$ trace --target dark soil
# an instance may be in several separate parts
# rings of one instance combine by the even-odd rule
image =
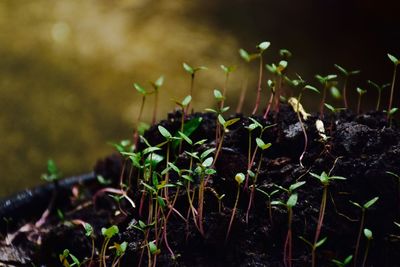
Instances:
[[[359,115],[346,112],[336,115],[326,116],[323,121],[329,139],[323,143],[315,125],[316,116],[307,119],[306,124],[309,143],[303,162],[304,167],[300,167],[299,158],[303,150],[304,138],[297,116],[289,107],[283,106],[279,114],[272,114],[267,120],[255,117],[262,125],[277,124],[263,132],[262,140],[273,144],[264,153],[256,187],[270,193],[276,188],[274,184],[287,188],[298,180],[307,182],[297,190],[299,200],[293,209],[293,251],[292,260],[293,266],[311,266],[311,248],[298,237],[299,235],[313,242],[320,208],[323,186],[309,172],[320,174],[324,171],[332,175],[347,177],[345,181],[335,180],[330,183],[326,210],[320,239],[327,237],[326,242],[317,249],[317,266],[333,266],[332,259],[343,259],[354,252],[360,224],[361,210],[349,202],[349,200],[362,204],[375,197],[379,197],[378,202],[366,211],[365,226],[374,233],[365,266],[400,266],[400,228],[393,222],[400,222],[400,181],[386,172],[400,173],[400,133],[396,125],[388,128],[385,113],[375,112]],[[288,224],[286,207],[272,206],[272,222],[268,216],[268,198],[257,191],[247,224],[245,218],[250,195],[248,190],[242,189],[236,214],[228,242],[225,238],[237,191],[237,184],[234,178],[236,173],[247,171],[248,131],[245,127],[251,123],[247,116],[237,115],[241,120],[230,127],[225,136],[222,149],[215,166],[216,174],[211,176],[205,192],[204,211],[204,237],[198,231],[191,216],[188,225],[173,211],[167,223],[168,242],[177,259],[172,259],[163,239],[159,243],[160,253],[157,257],[157,266],[284,266],[283,253]],[[81,189],[79,198],[64,197],[63,204],[57,207],[63,211],[65,217],[62,222],[54,210],[47,221],[41,228],[18,234],[14,240],[12,246],[3,245],[0,249],[0,262],[11,262],[15,265],[29,265],[31,261],[37,266],[60,266],[58,255],[66,248],[80,260],[90,257],[92,246],[82,227],[67,222],[78,218],[94,226],[96,250],[100,251],[103,239],[100,228],[118,224],[120,232],[110,243],[128,241],[128,247],[121,261],[121,266],[135,266],[148,264],[147,249],[143,253],[144,235],[138,230],[129,226],[135,225],[140,220],[146,222],[149,201],[147,197],[140,218],[139,207],[143,189],[136,179],[138,171],[127,162],[123,172],[125,181],[131,180],[130,197],[136,202],[136,209],[132,208],[127,201],[121,200],[119,209],[117,202],[106,193],[98,197],[96,203],[92,201],[93,194],[103,187],[95,181]],[[200,153],[215,146],[216,115],[197,113],[188,118],[203,117],[202,122],[190,137],[194,141],[208,139],[205,143],[197,148]],[[120,155],[114,155],[98,162],[94,171],[113,181],[112,187],[118,188],[124,161]],[[181,169],[189,169],[189,156],[171,148],[170,160]],[[181,187],[174,208],[186,217],[189,208],[185,187]],[[180,129],[180,112],[172,114],[160,124],[174,134]],[[144,136],[152,146],[161,143],[165,140],[154,125]],[[366,246],[366,238],[362,235],[359,249],[357,266],[361,266]],[[287,193],[280,191],[272,199],[287,202]],[[220,212],[215,192],[219,195],[225,194]],[[171,170],[170,183],[178,183],[179,177]],[[252,149],[256,147],[255,138],[261,133],[256,130],[252,133],[253,139]],[[252,169],[255,173],[260,156],[258,152]],[[172,200],[177,191],[175,187],[169,189],[169,195]],[[8,232],[22,225],[22,221],[9,227]],[[149,241],[154,240],[154,230],[149,230]],[[182,150],[191,151],[190,146],[185,143]],[[91,266],[99,266],[98,255]],[[165,166],[164,160],[158,166],[160,172]],[[142,141],[138,146],[142,149],[147,147]],[[110,267],[113,256],[106,259]],[[109,249],[106,255],[113,255],[114,251]],[[160,153],[166,155],[166,145]],[[12,259],[11,252],[19,254]],[[194,177],[197,185],[200,178]]]

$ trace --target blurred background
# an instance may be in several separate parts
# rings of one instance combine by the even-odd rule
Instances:
[[[65,177],[90,171],[97,160],[111,153],[113,149],[106,142],[131,138],[139,107],[140,97],[131,84],[137,82],[150,89],[149,81],[157,79],[161,74],[165,75],[165,83],[160,92],[159,120],[165,118],[167,112],[174,109],[173,97],[180,100],[189,92],[190,76],[182,69],[182,61],[194,66],[203,65],[210,69],[197,74],[193,104],[196,110],[214,106],[212,92],[214,88],[221,88],[225,79],[219,64],[238,66],[229,83],[228,102],[234,111],[244,78],[249,77],[248,90],[244,111],[250,111],[253,104],[256,87],[257,63],[244,64],[238,55],[238,48],[255,51],[255,45],[262,41],[271,41],[271,47],[263,54],[267,64],[279,59],[278,52],[283,47],[294,53],[289,62],[289,77],[297,73],[316,86],[314,75],[337,73],[332,64],[336,63],[350,70],[361,69],[362,73],[350,81],[349,94],[354,109],[357,95],[354,87],[359,86],[368,90],[366,100],[376,101],[376,91],[365,82],[368,78],[380,84],[391,82],[393,64],[387,59],[386,52],[400,57],[400,5],[398,1],[348,0],[309,0],[297,1],[245,0],[193,1],[175,0],[87,0],[45,0],[27,1],[1,0],[0,8],[0,197],[40,183],[40,175],[45,172],[47,158],[54,159]],[[143,118],[150,122],[152,100],[150,96]],[[308,107],[316,109],[319,98],[309,99]],[[363,104],[364,111],[375,106],[372,102]],[[396,93],[395,106],[399,106],[400,94]],[[341,106],[340,102],[330,101],[334,105]],[[265,90],[263,104],[267,98]]]

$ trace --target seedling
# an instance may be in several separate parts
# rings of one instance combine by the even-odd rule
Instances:
[[[247,89],[248,78],[246,77],[245,81],[243,82],[239,99],[238,105],[236,111],[236,113],[241,113]],[[247,51],[243,49],[239,49],[239,51],[238,51],[241,58],[247,63],[249,63],[250,62],[258,57],[258,54],[249,54]]]
[[[221,69],[224,71],[225,75],[225,80],[223,88],[222,97],[223,95],[222,101],[220,103],[220,109],[221,111],[224,107],[224,102],[226,98],[226,94],[228,83],[230,73],[231,73],[237,68],[234,66],[230,66],[220,65]]]
[[[285,267],[289,266],[290,267],[292,266],[292,228],[293,208],[297,203],[298,197],[297,193],[293,193],[294,191],[306,183],[303,180],[302,182],[298,182],[291,185],[290,185],[289,189],[284,188],[280,186],[276,186],[279,188],[287,192],[288,196],[289,196],[287,201],[285,203],[281,201],[272,201],[271,205],[281,205],[285,207],[286,207],[287,212],[288,216],[288,229],[285,241],[283,255],[283,259]]]
[[[100,257],[100,267],[106,267],[106,251],[108,247],[108,245],[112,237],[119,233],[119,229],[118,226],[114,225],[113,225],[108,228],[102,228],[101,230],[102,234],[104,237],[104,241],[99,255]]]
[[[323,187],[323,193],[321,201],[320,209],[319,210],[319,214],[314,241],[311,247],[312,249],[312,267],[314,267],[316,263],[316,250],[319,246],[323,244],[324,243],[320,241],[327,239],[326,238],[321,240],[319,239],[324,219],[327,200],[328,191],[328,187],[331,181],[336,180],[346,180],[346,178],[341,176],[331,176],[325,172],[323,171],[320,175],[310,172],[311,176],[318,179],[321,183]]]
[[[325,76],[317,75],[315,76],[318,81],[322,84],[323,88],[323,93],[322,98],[320,104],[320,116],[322,119],[323,115],[324,109],[324,104],[326,100],[326,96],[327,90],[336,85],[336,81],[333,80],[337,78],[337,75],[330,74]]]
[[[128,243],[125,241],[120,244],[115,242],[114,241],[114,245],[111,247],[109,248],[115,249],[115,256],[111,265],[111,267],[115,267],[120,265],[121,258],[123,257],[127,248]]]
[[[269,85],[271,89],[271,94],[269,103],[274,102],[274,109],[277,113],[279,110],[279,104],[282,97],[282,93],[281,93],[283,78],[288,65],[288,62],[285,60],[281,60],[277,65],[273,63],[270,65],[266,65],[267,70],[273,74],[275,76],[273,84],[272,85],[269,81]],[[270,108],[270,104],[268,104],[268,106],[264,115],[265,119],[267,115]],[[278,77],[278,80],[275,78]]]
[[[146,96],[149,94],[144,87],[143,87],[137,83],[134,83],[133,85],[136,90],[142,95],[142,98],[138,116],[137,118],[135,130],[134,135],[134,146],[136,150],[139,136],[139,124],[140,124],[142,119],[142,115],[146,99]]]
[[[193,97],[193,93],[195,76],[196,73],[201,70],[205,70],[208,68],[204,66],[202,66],[192,67],[186,63],[183,63],[183,66],[184,70],[190,74],[191,78],[190,86],[189,95]],[[190,109],[190,103],[186,106],[185,115],[187,115]]]
[[[380,107],[381,98],[382,90],[385,89],[385,88],[390,86],[390,84],[384,84],[380,86],[374,82],[370,80],[367,80],[367,83],[373,86],[378,92],[378,97],[376,106],[375,110],[378,111]]]
[[[299,75],[299,80],[295,80],[291,83],[296,86],[300,86],[302,87],[300,91],[297,99],[293,97],[288,100],[290,101],[288,101],[292,106],[297,115],[299,122],[301,126],[304,137],[304,146],[303,151],[299,158],[299,160],[300,166],[304,168],[302,161],[307,149],[308,143],[308,138],[306,130],[304,124],[302,120],[307,120],[309,114],[305,112],[305,111],[301,104],[301,100],[303,93],[307,90],[317,93],[320,93],[319,90],[314,87],[310,85],[304,85],[304,81]],[[302,116],[299,115],[301,114]]]
[[[363,228],[364,228],[365,215],[366,211],[378,201],[379,197],[375,197],[373,198],[365,203],[366,204],[361,205],[355,202],[351,201],[349,202],[352,204],[361,209],[361,217],[359,231],[357,238],[355,249],[354,258],[354,266],[356,266],[360,242],[361,237]]]
[[[363,264],[362,262],[362,267],[364,267],[366,263],[369,251],[370,245],[371,242],[373,238],[373,234],[372,231],[366,228],[365,227],[363,231],[365,238],[366,236],[367,241],[366,248],[364,253]]]
[[[79,267],[81,264],[79,260],[72,254],[70,252],[68,249],[64,249],[63,253],[59,255],[59,259],[61,263],[64,267],[70,267],[75,266]],[[71,264],[68,259],[69,257],[72,261],[72,263]]]
[[[356,88],[358,95],[359,93],[357,108],[357,114],[360,114],[361,100],[362,96],[368,91],[366,90],[364,90],[359,87],[357,87],[357,90]]]
[[[270,44],[270,42],[266,41],[262,42],[257,45],[258,53],[253,54],[249,54],[248,52],[243,49],[240,49],[239,52],[240,55],[247,63],[256,58],[259,58],[259,76],[257,90],[257,95],[255,105],[253,110],[252,115],[256,115],[255,114],[258,110],[261,98],[261,92],[262,88],[261,87],[262,83],[263,65],[263,52],[269,48]]]
[[[351,255],[347,256],[343,261],[341,261],[334,259],[331,261],[338,267],[344,267],[348,265],[349,265],[353,258],[353,255]]]
[[[248,221],[250,210],[251,209],[254,198],[254,194],[258,176],[263,158],[263,152],[269,148],[272,144],[270,143],[264,143],[264,141],[260,138],[256,138],[257,147],[261,149],[261,153],[257,168],[256,173],[253,175],[251,175],[253,179],[253,186],[251,187],[251,191],[249,201],[247,210],[246,215],[246,223],[248,223]]]
[[[350,77],[351,76],[355,75],[360,73],[360,70],[348,71],[342,67],[336,64],[334,64],[334,66],[344,78],[344,83],[342,92],[344,103],[344,105],[347,110],[348,106],[347,97],[347,91],[346,93],[347,88],[347,84]]]
[[[392,80],[391,85],[390,100],[389,98],[388,112],[392,110],[392,106],[394,93],[394,88],[396,79],[396,75],[397,67],[400,63],[400,60],[398,59],[394,56],[390,54],[387,54],[388,58],[391,60],[394,65],[393,77]],[[387,118],[388,120],[389,118],[389,112]]]
[[[346,110],[346,108],[337,108],[327,103],[324,103],[324,106],[333,113],[336,114],[343,110]]]
[[[153,110],[153,114],[152,123],[154,125],[156,121],[157,112],[158,108],[158,100],[159,88],[163,85],[164,81],[164,76],[160,76],[156,81],[152,82],[150,82],[154,90],[155,98],[154,106]]]
[[[190,95],[188,95],[180,102],[176,100],[174,101],[177,105],[181,107],[182,116],[181,117],[181,121],[180,132],[184,133],[184,124],[186,116],[187,108],[190,104],[192,99],[192,96]],[[182,142],[180,141],[179,149],[179,153],[181,153],[182,146]]]
[[[394,114],[398,111],[398,108],[396,107],[394,108],[393,108],[387,112],[387,118],[389,121],[389,127],[392,127],[392,122]]]
[[[232,213],[228,227],[228,228],[225,239],[225,243],[227,243],[231,229],[232,224],[234,219],[240,194],[240,187],[242,183],[243,183],[245,179],[245,175],[242,173],[237,173],[235,176],[235,180],[237,183],[237,192],[234,206],[232,210]]]
[[[256,190],[260,192],[268,198],[268,212],[269,218],[271,225],[273,225],[272,208],[271,200],[273,195],[274,195],[279,192],[279,190],[275,190],[270,193],[268,193],[263,190],[259,188],[256,188]]]
[[[271,91],[271,94],[267,105],[266,110],[263,117],[265,119],[267,119],[267,117],[271,108],[275,96],[276,90],[275,82],[271,81],[273,80],[269,80],[268,79],[267,84]]]

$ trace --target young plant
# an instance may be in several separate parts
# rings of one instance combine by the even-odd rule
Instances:
[[[318,81],[322,84],[323,88],[323,93],[322,98],[320,104],[320,115],[321,119],[323,117],[324,109],[324,104],[326,100],[326,96],[327,90],[336,85],[337,82],[333,80],[337,78],[337,75],[333,75],[331,74],[325,76],[317,75],[315,76]]]
[[[357,260],[360,243],[362,233],[363,227],[364,229],[365,218],[365,214],[367,210],[371,207],[378,201],[379,197],[375,197],[373,198],[362,205],[352,201],[349,202],[361,210],[361,218],[360,223],[359,230],[356,243],[354,255],[354,266],[358,265],[357,264]]]
[[[143,87],[137,83],[134,83],[133,85],[136,90],[142,95],[142,98],[140,107],[136,123],[134,134],[134,141],[133,143],[136,150],[137,148],[138,141],[139,135],[139,126],[141,122],[142,118],[142,115],[146,99],[146,96],[149,94],[144,87]]]
[[[181,107],[181,113],[182,111],[181,120],[180,132],[184,133],[184,126],[186,115],[187,108],[190,104],[192,99],[192,96],[190,95],[188,95],[180,102],[176,100],[173,101],[177,104],[177,105]],[[179,146],[179,154],[181,153],[182,145],[182,141],[181,139]]]
[[[352,76],[360,73],[360,70],[348,71],[342,67],[336,64],[334,64],[334,66],[340,73],[344,78],[344,83],[342,92],[344,103],[345,108],[347,109],[348,108],[347,95],[347,91],[346,93],[348,81],[351,75]]]
[[[368,91],[366,90],[364,90],[359,87],[357,87],[357,90],[356,88],[358,95],[359,93],[357,108],[357,114],[360,114],[361,100],[362,96]]]
[[[270,42],[261,42],[261,43],[257,45],[258,52],[258,56],[260,60],[259,69],[259,76],[257,90],[257,95],[255,105],[253,110],[252,115],[255,115],[258,110],[261,98],[261,92],[262,88],[261,87],[262,83],[263,65],[263,52],[270,47]]]
[[[237,192],[235,201],[234,206],[232,209],[232,213],[228,227],[228,228],[225,239],[225,243],[227,243],[231,229],[232,225],[235,215],[239,199],[240,193],[240,187],[242,183],[243,183],[245,179],[245,175],[242,173],[237,173],[235,176],[235,180],[237,183]]]
[[[277,65],[273,63],[270,65],[267,64],[266,67],[274,76],[275,77],[273,82],[268,82],[268,84],[271,89],[271,94],[269,102],[265,113],[264,114],[264,118],[266,118],[271,107],[271,104],[274,103],[274,109],[277,113],[279,110],[279,104],[281,100],[282,96],[282,84],[285,78],[284,74],[287,68],[288,64],[289,63],[285,60],[280,60],[278,64]]]
[[[277,194],[279,191],[280,190],[275,190],[270,193],[265,192],[265,191],[259,188],[257,188],[255,189],[264,195],[268,198],[268,211],[269,219],[272,226],[273,224],[272,207],[272,202],[271,200],[273,195]]]
[[[353,258],[353,255],[351,255],[347,256],[343,261],[341,261],[334,259],[331,261],[338,267],[347,267],[345,266],[349,265]]]
[[[251,209],[254,198],[254,194],[256,186],[258,176],[260,171],[261,165],[263,158],[263,152],[269,148],[272,144],[270,143],[264,143],[264,141],[260,138],[256,138],[257,147],[261,149],[261,153],[257,168],[255,174],[250,176],[253,178],[253,184],[251,188],[250,196],[247,210],[246,215],[246,223],[248,223],[249,214]]]
[[[62,265],[62,266],[67,267],[71,267],[75,266],[79,267],[81,264],[77,257],[76,258],[73,254],[72,255],[68,249],[64,249],[63,253],[59,255],[59,259]],[[71,261],[70,263],[68,259],[69,257],[72,261],[72,264]]]
[[[121,266],[120,265],[120,263],[121,259],[124,255],[126,251],[128,243],[125,241],[121,243],[120,244],[115,242],[113,246],[109,248],[115,249],[115,256],[112,262],[111,267]]]
[[[243,105],[247,89],[247,85],[248,79],[247,76],[243,84],[242,85],[241,93],[240,94],[239,100],[236,111],[237,114],[241,112]],[[240,56],[247,64],[258,57],[258,54],[250,54],[245,50],[241,48],[241,49],[238,50]]]
[[[268,80],[267,82],[267,86],[270,88],[271,92],[271,94],[267,105],[266,110],[263,117],[266,120],[269,113],[269,112],[273,103],[276,91],[275,81],[274,83],[272,80]]]
[[[230,66],[220,65],[221,69],[224,71],[225,75],[225,80],[223,88],[222,97],[223,95],[222,101],[220,103],[220,109],[221,111],[224,107],[224,102],[226,98],[226,94],[229,77],[230,73],[231,73],[237,68],[234,66]]]
[[[324,240],[325,239],[319,240],[325,214],[328,192],[328,188],[331,181],[336,180],[346,180],[346,178],[341,176],[331,176],[325,172],[323,171],[320,175],[310,172],[310,175],[319,180],[323,187],[323,192],[319,211],[319,215],[318,219],[317,224],[314,240],[311,247],[312,249],[312,267],[314,267],[316,263],[316,250],[319,246],[323,244],[325,242],[320,242]]]
[[[284,245],[283,258],[284,266],[287,267],[291,267],[292,265],[292,224],[293,212],[293,208],[297,203],[298,197],[297,193],[293,192],[306,183],[307,182],[301,181],[303,182],[297,182],[293,184],[287,189],[280,186],[276,186],[280,189],[284,191],[288,194],[288,199],[286,203],[281,201],[272,201],[271,205],[281,205],[285,207],[286,207],[287,212],[288,216],[288,229]]]
[[[384,84],[380,86],[374,82],[370,80],[367,80],[367,83],[371,85],[378,91],[378,95],[377,102],[375,110],[378,111],[380,107],[381,97],[382,92],[385,88],[390,86],[390,84]]]
[[[100,267],[106,267],[106,251],[108,247],[108,245],[112,237],[119,233],[119,229],[118,226],[114,225],[113,225],[108,228],[102,228],[101,230],[102,234],[104,237],[104,239],[99,256],[100,258]]]
[[[201,70],[205,70],[208,68],[204,66],[202,66],[192,67],[186,63],[183,63],[183,67],[186,72],[190,74],[191,78],[190,86],[189,95],[193,97],[193,93],[195,76],[196,73]],[[186,106],[185,115],[187,115],[190,109],[190,103]]]
[[[72,224],[73,223],[77,225],[81,225],[84,228],[85,232],[85,236],[91,239],[91,247],[92,245],[91,257],[90,257],[88,266],[91,266],[93,262],[95,254],[95,242],[94,237],[93,228],[90,224],[83,221],[79,219],[74,219],[76,220],[72,220]]]
[[[394,89],[395,85],[396,77],[397,66],[400,64],[400,60],[398,59],[394,56],[390,54],[387,54],[388,58],[391,60],[394,65],[393,78],[392,78],[390,96],[389,103],[387,111],[388,113],[387,119],[389,119],[389,113],[392,109],[393,98],[394,94]]]
[[[291,104],[291,105],[296,113],[301,127],[303,132],[304,138],[304,146],[303,151],[299,158],[299,160],[300,166],[304,168],[302,161],[307,149],[308,143],[308,138],[306,130],[303,122],[302,119],[307,120],[309,114],[305,112],[304,108],[301,104],[301,100],[303,93],[307,90],[318,93],[320,93],[319,90],[314,87],[310,85],[304,85],[304,81],[302,80],[300,76],[299,75],[299,80],[295,80],[291,83],[302,87],[300,91],[297,99],[293,97],[288,100],[289,104]],[[302,116],[299,115],[301,114]]]
[[[153,113],[152,124],[154,125],[156,121],[157,112],[158,108],[158,100],[159,88],[163,85],[164,81],[164,76],[160,76],[156,81],[152,82],[151,81],[152,88],[153,86],[155,96],[155,100],[154,104]]]
[[[373,235],[372,231],[366,228],[365,227],[363,231],[365,238],[366,236],[367,241],[366,248],[364,254],[362,265],[362,267],[364,267],[366,263],[369,251],[371,240],[373,239]]]

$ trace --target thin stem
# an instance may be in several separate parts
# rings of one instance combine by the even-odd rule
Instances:
[[[227,232],[225,240],[225,244],[226,244],[229,237],[230,232],[234,217],[235,217],[236,210],[240,194],[240,184],[238,184],[237,195],[236,193],[236,198],[234,206],[232,210],[232,214],[230,220]]]
[[[222,92],[223,97],[220,103],[220,109],[222,112],[223,106],[224,108],[224,103],[226,94],[227,86],[229,77],[229,73],[227,73],[226,76],[223,89],[223,94]]]
[[[344,105],[346,109],[348,108],[347,95],[347,88],[348,78],[350,77],[346,76],[344,82],[343,91],[343,95]]]
[[[361,100],[361,93],[358,98],[357,110],[357,114],[360,114]]]
[[[378,111],[380,106],[381,96],[381,91],[382,90],[378,89],[378,98],[376,107],[376,111]]]
[[[267,119],[268,114],[271,108],[275,95],[275,94],[274,90],[271,90],[271,93],[269,101],[265,112],[263,118],[266,119]]]
[[[392,108],[393,99],[394,91],[394,87],[396,79],[397,64],[396,66],[395,64],[394,68],[392,82],[391,86],[391,90],[389,104],[387,112],[387,119],[389,119],[390,115],[390,111]]]
[[[253,110],[252,115],[255,115],[258,110],[259,104],[260,104],[261,92],[262,75],[263,71],[263,61],[262,54],[260,54],[260,59],[259,72],[259,76],[258,85],[256,101],[255,106]]]
[[[199,232],[200,232],[202,236],[204,236],[203,219],[203,214],[204,190],[205,186],[204,175],[203,173],[201,174],[199,190],[198,205],[198,220]]]
[[[155,99],[153,113],[152,124],[154,125],[156,121],[156,117],[158,108],[158,89],[156,89],[155,92]]]
[[[323,118],[324,114],[324,105],[326,98],[327,85],[325,84],[324,86],[322,100],[321,98],[320,109],[320,118]]]
[[[241,113],[243,106],[243,104],[244,102],[247,89],[248,78],[246,78],[246,79],[242,85],[241,92],[238,104],[236,109],[236,113]]]
[[[354,255],[354,259],[353,261],[354,263],[354,267],[356,267],[358,254],[359,248],[362,232],[364,225],[365,213],[365,209],[362,209],[362,213],[361,218],[359,230],[356,243]]]
[[[320,211],[317,225],[316,232],[313,245],[312,252],[312,267],[315,267],[316,257],[316,245],[319,239],[320,234],[323,223],[324,216],[325,212],[327,196],[328,189],[328,185],[324,185],[323,193],[320,207]]]
[[[293,213],[292,208],[288,208],[288,230],[284,246],[284,254],[283,252],[284,259],[283,259],[285,267],[291,267],[292,265],[292,228],[291,230],[292,222],[292,215]]]
[[[254,199],[254,195],[255,189],[256,184],[260,169],[263,157],[263,153],[262,152],[258,163],[258,164],[256,173],[253,181],[253,185],[251,189],[249,201],[247,210],[246,215],[246,224],[248,224],[249,213]]]
[[[367,240],[366,249],[364,255],[362,266],[363,267],[365,266],[368,255],[370,244],[370,240]]]
[[[301,118],[299,110],[299,107],[302,96],[302,94],[301,92],[298,98],[296,111],[299,122],[304,136],[304,146],[303,151],[299,158],[299,162],[300,166],[304,168],[304,165],[302,164],[302,160],[306,152],[308,144],[308,138],[307,133]]]
[[[143,95],[141,104],[138,117],[137,120],[134,135],[134,149],[137,150],[138,139],[139,137],[138,130],[138,126],[141,120],[142,115],[145,103],[145,95]]]

